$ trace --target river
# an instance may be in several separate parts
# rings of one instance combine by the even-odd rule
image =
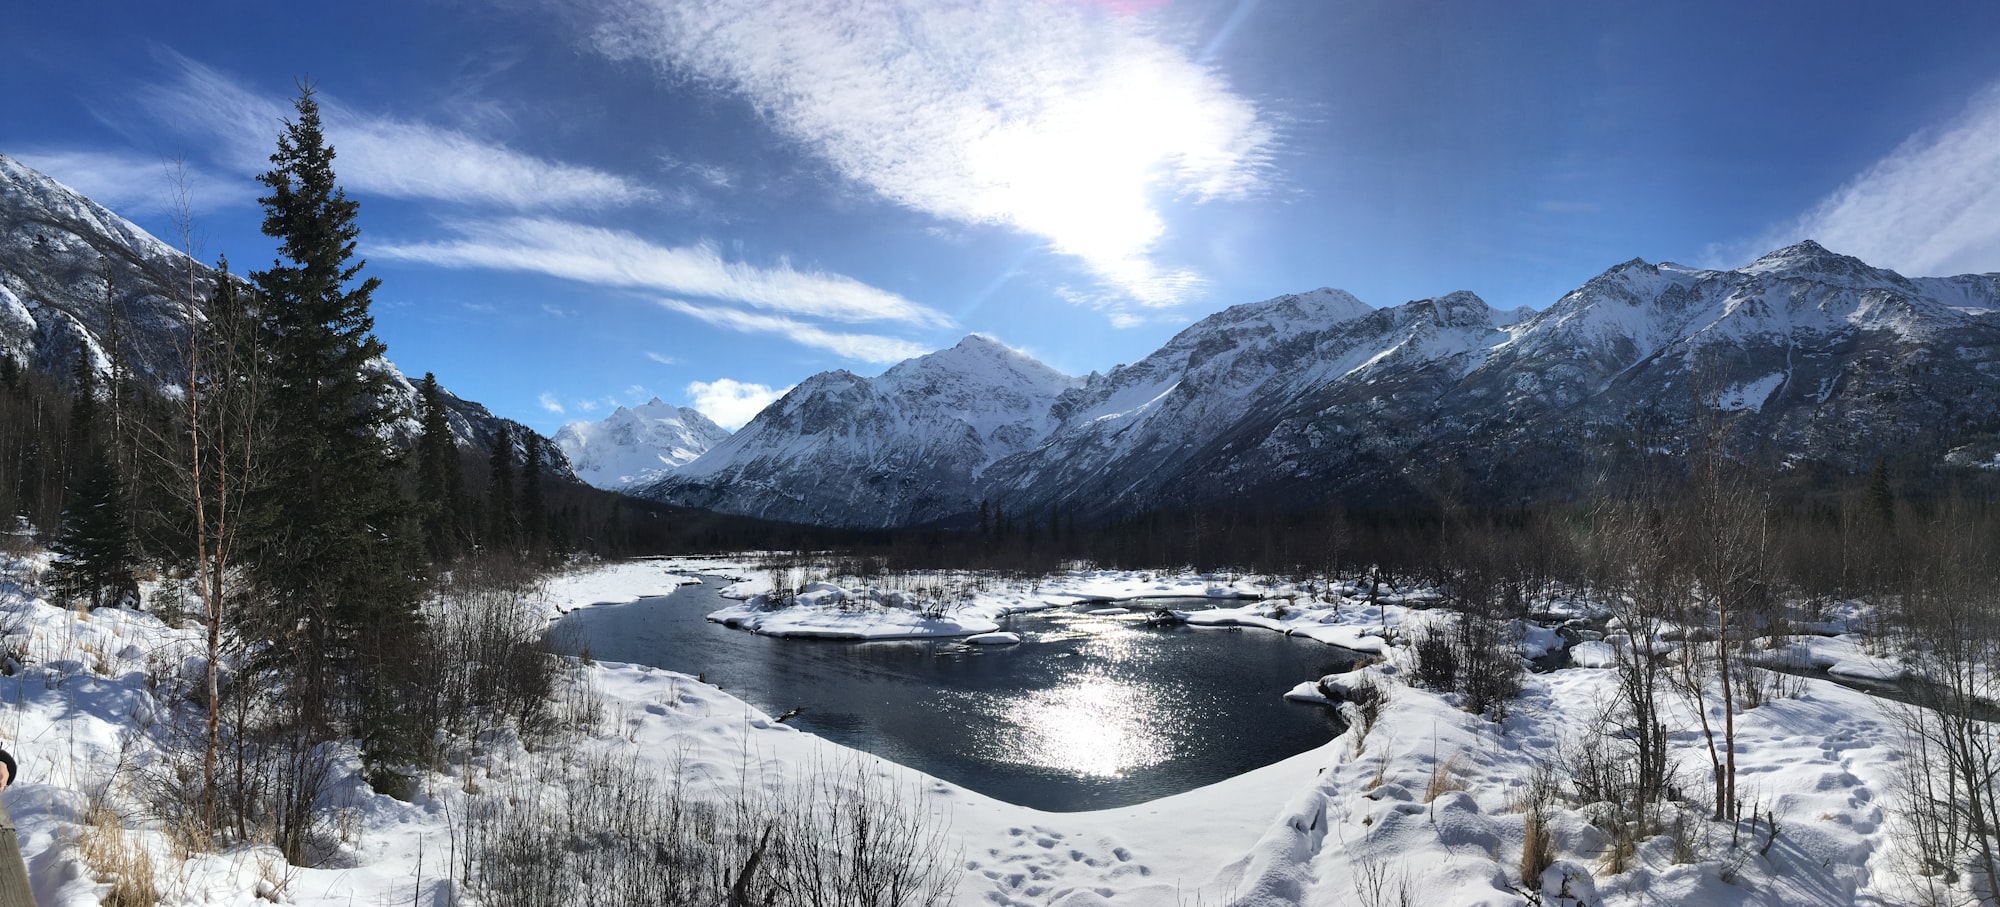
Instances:
[[[1021,646],[989,647],[936,639],[866,642],[771,638],[709,622],[704,615],[733,603],[717,594],[729,581],[709,576],[666,596],[576,610],[557,623],[553,632],[601,660],[639,663],[697,675],[774,716],[798,709],[791,725],[1006,801],[1052,811],[1101,809],[1138,803],[1216,782],[1324,744],[1343,728],[1334,713],[1324,707],[1286,702],[1282,694],[1300,682],[1351,668],[1363,655],[1267,631],[1146,627],[1138,614],[1093,614],[1104,602],[1007,618],[1004,628],[1024,637]]]

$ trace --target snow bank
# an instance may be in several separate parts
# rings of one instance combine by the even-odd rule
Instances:
[[[538,599],[553,618],[588,605],[632,602],[642,598],[667,594],[682,585],[700,583],[699,579],[685,572],[677,572],[672,565],[686,563],[685,560],[670,561],[650,559],[639,559],[578,566],[552,575],[542,581]]]

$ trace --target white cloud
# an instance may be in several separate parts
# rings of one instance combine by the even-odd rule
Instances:
[[[1960,115],[1940,129],[1918,133],[1790,224],[1767,233],[1748,249],[1736,253],[1743,260],[1809,237],[1830,249],[1911,276],[1946,276],[1964,273],[2000,271],[2000,83],[1980,92]]]
[[[522,209],[557,207],[598,208],[656,198],[654,191],[613,174],[539,158],[509,149],[502,144],[452,129],[365,113],[341,105],[329,95],[318,94],[325,131],[338,156],[337,169],[343,185],[351,190],[393,197],[482,203]],[[233,166],[262,173],[284,120],[295,114],[290,100],[252,93],[221,73],[186,58],[173,56],[181,77],[173,82],[143,89],[140,96],[157,117],[174,126],[206,131],[220,142],[222,156]]]
[[[184,176],[185,199],[190,214],[255,202],[254,184],[231,180],[221,180],[192,165],[130,152],[70,149],[32,149],[12,156],[22,163],[60,181],[105,207],[132,215],[174,211]]]
[[[685,392],[691,407],[699,411],[722,427],[734,431],[746,424],[760,411],[789,391],[791,387],[775,390],[765,385],[741,382],[727,378],[720,378],[713,382],[694,381],[687,385]]]
[[[664,169],[673,172],[685,173],[711,188],[725,190],[733,188],[737,180],[736,175],[728,168],[718,164],[697,162],[684,159],[669,153],[663,153],[658,156]]]
[[[679,360],[654,351],[647,351],[645,354],[647,358],[659,364],[671,366],[680,364]]]
[[[873,363],[894,363],[926,353],[928,349],[904,339],[878,335],[831,332],[816,326],[788,318],[725,308],[699,306],[679,300],[661,299],[659,303],[670,310],[691,316],[715,326],[744,333],[767,333],[780,335],[800,345],[826,350],[842,357]]]
[[[371,257],[391,258],[449,267],[474,267],[537,272],[593,284],[654,290],[720,299],[791,314],[848,322],[888,320],[928,327],[948,327],[952,320],[940,312],[842,275],[796,269],[784,261],[770,268],[725,261],[710,244],[664,248],[625,232],[550,219],[512,218],[495,221],[465,221],[452,225],[460,237],[450,241],[377,245],[368,250]]]
[[[565,413],[565,409],[552,392],[542,392],[538,399],[539,404],[545,411],[560,415]]]
[[[595,42],[611,58],[651,60],[676,78],[691,77],[747,96],[776,128],[825,157],[839,173],[904,206],[960,223],[1005,225],[1046,239],[1056,252],[1078,258],[1097,278],[1139,307],[1171,306],[1191,297],[1205,283],[1197,273],[1159,262],[1156,248],[1168,231],[1156,197],[1165,192],[1198,201],[1245,196],[1261,186],[1275,136],[1253,103],[1233,93],[1217,73],[1153,32],[1150,18],[1079,4],[1009,0],[901,0],[867,3],[772,4],[758,0],[629,0],[611,5]]]

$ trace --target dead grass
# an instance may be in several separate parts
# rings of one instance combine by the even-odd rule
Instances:
[[[1446,792],[1467,790],[1467,785],[1461,773],[1462,767],[1462,754],[1455,754],[1448,759],[1436,762],[1425,790],[1424,802],[1429,803]]]
[[[146,847],[132,840],[125,832],[126,822],[110,804],[108,794],[99,788],[88,795],[76,843],[80,856],[95,880],[112,886],[100,903],[106,907],[153,907],[161,901],[150,853]]]

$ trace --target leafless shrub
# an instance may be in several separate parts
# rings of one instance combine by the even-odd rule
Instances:
[[[534,604],[528,579],[502,568],[488,569],[468,564],[426,605],[425,636],[415,676],[416,686],[407,696],[418,726],[427,729],[415,758],[429,767],[439,767],[451,758],[454,747],[475,743],[491,731],[511,725],[529,742],[546,739],[557,732],[555,698],[560,661],[543,637],[547,622]]]
[[[866,765],[857,763],[839,769],[822,768],[799,783],[778,814],[782,830],[774,875],[785,904],[803,907],[859,907],[863,905],[933,907],[947,903],[957,877],[957,854],[946,851],[946,825],[927,810],[919,798],[871,773]]]
[[[1509,703],[1520,694],[1523,667],[1513,622],[1472,611],[1451,616],[1442,628],[1435,623],[1415,633],[1412,646],[1414,661],[1412,679],[1418,685],[1441,692],[1458,692],[1463,696],[1462,707],[1469,713],[1487,715],[1497,720],[1505,717]]]
[[[1373,858],[1363,858],[1357,862],[1354,886],[1363,907],[1415,907],[1416,897],[1414,886],[1408,870],[1400,865],[1392,868],[1388,862]]]
[[[2000,902],[2000,763],[1990,716],[2000,693],[2000,599],[1993,591],[2000,583],[1992,533],[1961,504],[1945,508],[1935,523],[1910,534],[1915,561],[1904,594],[1897,597],[1894,619],[1897,647],[1911,671],[1912,704],[1890,709],[1908,754],[1901,803],[1915,864],[1907,873],[1923,881],[1921,888],[1987,904]]]
[[[475,799],[463,832],[468,852],[466,880],[493,907],[540,907],[573,904],[584,892],[605,903],[664,905],[800,905],[808,907],[936,907],[945,903],[955,884],[958,860],[944,849],[944,828],[938,818],[860,765],[818,771],[773,795],[748,786],[725,791],[692,786],[679,771],[654,778],[635,759],[596,755],[574,761],[555,792],[530,784],[496,785]]]
[[[1378,721],[1383,709],[1390,697],[1389,690],[1368,676],[1349,686],[1344,698],[1350,706],[1348,710],[1356,730],[1355,751],[1357,755],[1364,751],[1366,739]]]
[[[1411,682],[1432,691],[1449,692],[1457,689],[1459,677],[1457,654],[1447,634],[1432,627],[1423,627],[1413,634],[1411,645],[1414,662],[1411,673]]]
[[[1521,884],[1532,890],[1539,891],[1543,874],[1555,862],[1556,852],[1554,838],[1549,825],[1559,786],[1550,767],[1546,765],[1538,765],[1532,775],[1520,804],[1524,812],[1524,838],[1518,869]]]

